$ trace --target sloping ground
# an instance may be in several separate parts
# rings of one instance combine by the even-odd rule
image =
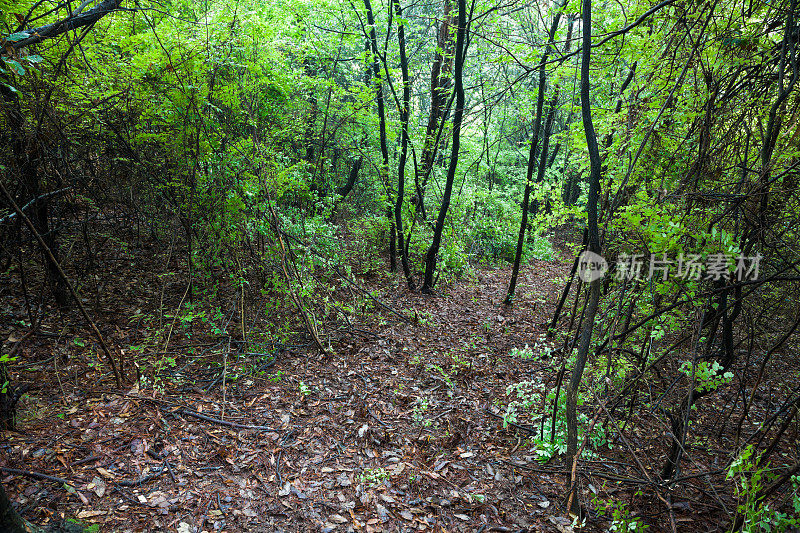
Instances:
[[[530,363],[508,353],[535,341],[551,314],[566,268],[561,264],[536,261],[524,270],[515,306],[502,306],[509,270],[480,268],[473,279],[448,286],[437,297],[424,297],[396,289],[397,278],[369,287],[389,306],[418,318],[409,324],[379,306],[368,322],[342,331],[329,357],[300,346],[279,350],[274,364],[217,343],[193,339],[194,349],[175,341],[171,379],[154,388],[138,385],[122,393],[97,384],[100,369],[64,352],[77,347],[56,337],[37,336],[21,354],[28,367],[21,380],[35,376],[34,388],[21,407],[20,433],[6,434],[1,466],[63,478],[69,486],[6,471],[2,481],[26,517],[41,524],[73,516],[104,531],[482,531],[557,530],[569,523],[560,507],[564,478],[557,469],[537,468],[522,434],[504,428],[492,409],[494,399],[504,400],[506,385],[559,369]],[[209,369],[208,358],[225,363],[225,379],[198,380]],[[135,336],[120,319],[115,335],[117,343]]]

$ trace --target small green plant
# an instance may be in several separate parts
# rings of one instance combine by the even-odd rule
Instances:
[[[313,393],[312,392],[311,388],[306,384],[302,381],[300,381],[298,385],[298,389],[302,396],[306,397]]]
[[[548,341],[545,334],[541,334],[534,342],[532,347],[527,344],[527,342],[523,348],[512,347],[509,355],[513,357],[518,357],[522,359],[527,360],[538,358],[549,358],[553,353],[555,349],[555,345],[552,341]]]
[[[449,372],[437,364],[429,364],[427,368],[431,371],[435,372],[442,377],[450,389],[454,389],[454,384]]]
[[[513,397],[506,406],[503,416],[503,424],[505,428],[512,424],[522,423],[523,419],[536,414],[541,414],[542,409],[549,411],[555,400],[556,402],[556,418],[555,431],[553,431],[552,419],[548,418],[544,424],[536,424],[530,427],[536,431],[531,440],[534,446],[533,450],[538,462],[548,462],[551,458],[566,453],[567,434],[566,419],[566,392],[561,390],[557,402],[554,389],[546,392],[543,383],[531,381],[525,381],[507,386],[506,394]],[[596,448],[605,445],[610,448],[611,444],[602,426],[596,425],[589,437],[589,445],[584,453],[588,457],[596,457]],[[579,432],[579,439],[584,435],[589,422],[588,417],[585,413],[578,413]],[[586,401],[586,392],[580,392],[578,399],[578,406],[583,405]]]
[[[389,472],[385,469],[381,467],[376,468],[369,468],[364,470],[359,476],[359,482],[369,485],[370,488],[374,488],[384,483],[390,476]]]
[[[85,533],[99,533],[100,529],[100,524],[84,525],[81,521],[74,519],[70,518],[65,521],[73,526],[72,530],[76,529],[75,526],[81,530]]]
[[[601,499],[598,495],[594,494],[592,500],[594,507],[602,514],[610,515],[610,523],[608,531],[618,533],[640,533],[650,529],[648,525],[641,522],[640,518],[631,516],[628,504],[623,502],[607,501]]]
[[[706,361],[701,361],[696,364],[693,372],[693,365],[691,361],[685,361],[682,365],[679,370],[684,374],[691,379],[693,374],[699,391],[711,391],[715,390],[721,386],[731,382],[733,378],[733,374],[731,371],[720,373],[723,368],[716,360],[710,363]]]
[[[419,325],[427,326],[431,325],[433,317],[431,313],[427,311],[423,311],[418,313],[414,311],[415,317]]]
[[[516,347],[512,348],[509,355],[512,357],[517,357],[525,360],[534,359],[534,353],[527,343],[526,343],[524,347],[520,349]]]
[[[466,359],[461,355],[458,352],[452,351],[448,354],[451,361],[451,369],[456,373],[463,369],[467,369],[471,367],[471,362]]]
[[[274,383],[277,383],[281,381],[283,377],[284,371],[278,370],[273,375],[269,376],[268,380]]]
[[[412,414],[412,420],[422,428],[426,427],[430,427],[434,422],[427,417],[427,413],[429,409],[429,402],[427,398],[417,398]]]
[[[762,490],[765,482],[770,483],[775,479],[776,475],[770,471],[769,465],[760,465],[761,455],[755,453],[753,445],[748,445],[729,466],[726,479],[735,481],[735,491],[738,501],[737,513],[742,519],[742,526],[741,530],[749,533],[760,532],[782,532],[800,527],[800,476],[796,475],[791,478],[793,491],[790,496],[790,504],[793,510],[792,515],[771,509],[769,505],[763,502]]]

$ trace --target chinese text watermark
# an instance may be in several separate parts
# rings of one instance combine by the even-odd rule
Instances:
[[[643,280],[660,279],[664,282],[671,274],[680,279],[697,280],[717,280],[733,278],[739,281],[758,279],[761,255],[748,256],[719,253],[708,254],[704,259],[700,254],[680,254],[676,257],[670,257],[665,253],[660,254],[650,254],[648,259],[644,254],[619,254],[613,272],[615,280]],[[585,282],[590,282],[603,277],[608,269],[608,262],[595,252],[583,251],[578,258],[578,276]]]

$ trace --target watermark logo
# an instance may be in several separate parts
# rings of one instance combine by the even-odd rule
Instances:
[[[602,256],[590,251],[583,251],[578,258],[578,276],[583,282],[588,283],[602,278],[608,269],[608,265],[606,261]]]
[[[643,254],[619,254],[613,272],[615,280],[643,280],[660,279],[664,282],[671,274],[680,279],[698,280],[702,279],[707,280],[736,279],[738,281],[758,279],[761,255],[749,256],[714,253],[703,258],[698,254],[680,254],[675,258],[669,258],[665,252],[661,254],[650,254],[648,262]],[[596,253],[585,251],[579,255],[578,272],[580,279],[587,283],[603,277],[608,269],[607,261]]]

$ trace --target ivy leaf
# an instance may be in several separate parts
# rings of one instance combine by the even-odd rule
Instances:
[[[15,60],[7,59],[4,58],[5,63],[11,66],[12,70],[22,77],[25,73],[25,69],[20,63]]]

